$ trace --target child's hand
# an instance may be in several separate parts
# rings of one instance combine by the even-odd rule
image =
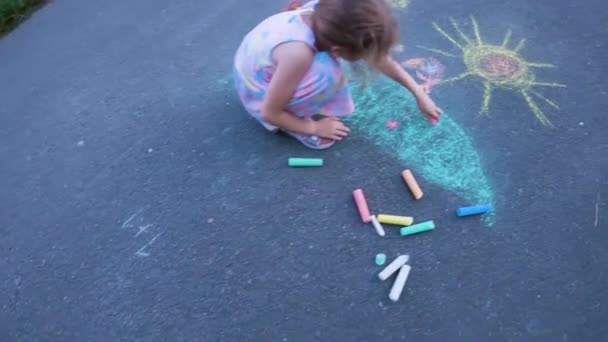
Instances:
[[[416,96],[416,100],[419,108],[422,113],[429,118],[430,122],[434,124],[438,121],[441,114],[442,114],[442,110],[435,104],[428,94],[421,92]]]
[[[315,122],[315,135],[323,138],[335,140],[340,141],[349,134],[350,130],[338,119],[334,117],[328,117]]]

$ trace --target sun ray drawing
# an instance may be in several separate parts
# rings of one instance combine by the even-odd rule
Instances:
[[[512,91],[520,95],[537,119],[545,126],[552,126],[551,122],[541,108],[540,103],[547,105],[554,109],[560,110],[557,104],[540,93],[539,89],[545,87],[567,87],[562,83],[537,82],[534,70],[540,68],[555,68],[552,64],[525,61],[520,53],[525,47],[526,39],[518,40],[513,48],[509,48],[513,32],[507,31],[499,46],[484,42],[477,20],[471,15],[472,33],[467,34],[453,18],[449,18],[453,30],[446,30],[434,22],[433,26],[438,33],[453,45],[458,52],[449,51],[421,46],[421,48],[446,57],[461,58],[466,68],[461,74],[443,80],[441,84],[451,83],[463,80],[470,77],[478,78],[482,81],[483,90],[480,114],[489,115],[492,96],[496,89],[504,89]]]

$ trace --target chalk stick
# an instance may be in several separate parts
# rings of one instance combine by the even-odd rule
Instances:
[[[478,214],[482,214],[492,210],[492,206],[489,204],[482,204],[484,205],[479,205],[467,207],[462,207],[457,209],[456,211],[456,215],[460,217],[474,215]]]
[[[417,200],[421,199],[423,197],[423,193],[416,180],[414,177],[413,173],[408,169],[407,169],[402,172],[402,177],[407,185],[414,198]]]
[[[433,221],[427,221],[417,224],[413,225],[409,227],[404,227],[400,229],[400,235],[403,236],[411,235],[427,231],[432,230],[436,227]]]
[[[387,224],[406,226],[412,225],[413,221],[414,221],[413,217],[404,216],[400,216],[390,215],[381,214],[377,217],[379,222]]]
[[[411,268],[409,265],[402,265],[396,279],[390,291],[389,296],[390,300],[394,302],[398,301],[402,293],[404,287],[408,278]]]
[[[293,167],[316,167],[323,166],[323,159],[317,158],[289,158],[288,161],[288,166]]]
[[[389,278],[392,274],[399,270],[401,266],[405,265],[409,260],[409,255],[400,255],[381,271],[378,275],[379,279],[381,280],[385,280]]]
[[[385,264],[386,260],[386,255],[384,254],[380,253],[375,256],[375,261],[376,265],[381,266]]]
[[[371,221],[378,235],[383,237],[384,235],[385,237],[385,232],[382,226],[377,219],[375,215],[370,215]]]
[[[360,215],[362,221],[366,223],[372,222],[371,221],[371,219],[369,209],[362,189],[355,189],[357,190],[353,191],[353,196]]]

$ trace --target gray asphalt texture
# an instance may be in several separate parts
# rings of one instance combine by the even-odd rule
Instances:
[[[325,152],[310,151],[285,136],[272,136],[247,117],[227,79],[236,47],[249,29],[284,5],[281,1],[112,0],[93,2],[62,0],[42,8],[0,43],[0,341],[600,341],[608,339],[608,270],[608,163],[606,73],[608,69],[605,5],[599,0],[577,3],[565,0],[513,1],[413,1],[401,22],[408,55],[423,55],[416,45],[449,47],[431,26],[432,20],[447,24],[448,15],[465,22],[471,13],[478,18],[483,34],[498,41],[510,27],[514,38],[528,38],[525,54],[532,61],[557,64],[557,69],[545,70],[541,81],[566,83],[568,88],[542,91],[563,108],[550,112],[556,128],[541,127],[520,97],[505,92],[493,98],[491,119],[474,114],[480,106],[481,85],[475,81],[436,91],[435,99],[473,134],[497,198],[497,223],[489,230],[477,218],[457,219],[452,211],[463,203],[457,196],[421,180],[427,198],[416,204],[410,199],[398,175],[405,165],[358,135]],[[363,186],[377,211],[401,212],[408,208],[420,219],[436,219],[437,230],[414,237],[379,239],[370,226],[361,224],[351,199],[351,190]],[[400,303],[387,300],[391,283],[377,280],[373,256],[382,251],[391,259],[402,252],[411,255],[412,272]],[[318,169],[287,169],[287,157],[324,157],[327,165]]]

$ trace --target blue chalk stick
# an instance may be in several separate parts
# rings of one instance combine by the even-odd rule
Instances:
[[[489,204],[485,204],[483,205],[479,205],[467,207],[458,208],[456,211],[456,215],[460,217],[486,213],[487,212],[492,210],[492,206]]]

